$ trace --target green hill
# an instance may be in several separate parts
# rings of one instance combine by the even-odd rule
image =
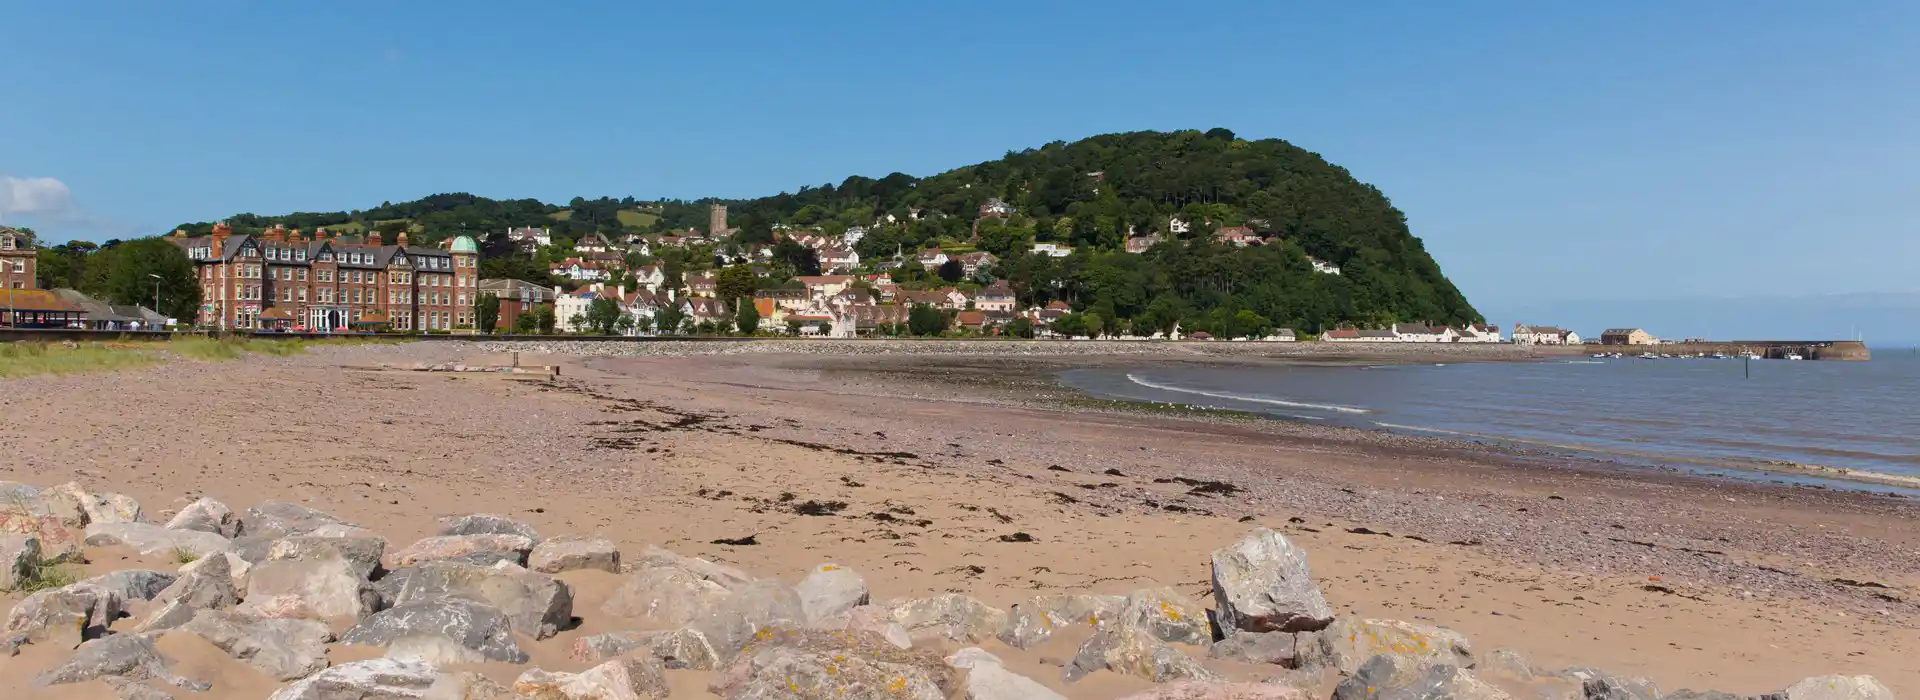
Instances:
[[[835,236],[856,225],[869,230],[856,248],[870,262],[946,242],[992,252],[1001,260],[990,275],[1010,282],[1024,304],[1064,301],[1104,326],[1203,328],[1236,335],[1277,324],[1312,333],[1340,325],[1376,326],[1403,321],[1465,324],[1482,318],[1444,274],[1383,193],[1313,153],[1278,139],[1243,140],[1226,130],[1105,134],[1070,143],[1056,142],[923,178],[896,173],[878,179],[862,177],[751,200],[574,199],[562,206],[530,199],[496,200],[458,192],[349,212],[232,216],[228,221],[240,231],[275,225],[346,230],[408,228],[418,240],[433,241],[463,232],[481,237],[490,257],[512,255],[503,233],[511,226],[548,226],[562,243],[590,233],[653,233],[708,226],[708,204],[726,202],[740,243],[771,243],[775,225],[818,228]],[[1239,248],[1213,242],[1219,228],[1244,226],[1261,235],[1263,244]],[[1128,236],[1159,235],[1161,239],[1144,253],[1125,253]],[[1034,243],[1052,243],[1075,251],[1060,258],[1029,254]],[[982,217],[983,205],[997,201],[1011,206],[1012,213]],[[1314,272],[1314,260],[1338,266],[1340,274]],[[183,225],[196,232],[212,224]]]

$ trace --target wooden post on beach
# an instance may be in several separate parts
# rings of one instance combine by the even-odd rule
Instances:
[[[1751,356],[1743,356],[1744,378],[1749,379],[1751,378]]]
[[[520,367],[520,355],[519,351],[511,351],[511,366],[515,368]]]

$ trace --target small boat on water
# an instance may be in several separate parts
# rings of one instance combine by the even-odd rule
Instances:
[[[1785,360],[1794,361],[1799,361],[1804,359],[1803,356],[1798,353],[1790,353],[1785,356]]]
[[[1738,354],[1737,358],[1743,360],[1764,359],[1758,354],[1751,351],[1746,351]]]

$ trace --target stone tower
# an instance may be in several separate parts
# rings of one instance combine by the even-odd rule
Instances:
[[[728,234],[727,217],[727,206],[723,204],[711,204],[710,215],[709,236],[714,237],[722,236]]]

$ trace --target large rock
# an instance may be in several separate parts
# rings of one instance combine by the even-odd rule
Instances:
[[[1212,581],[1221,628],[1254,632],[1293,632],[1319,630],[1332,622],[1335,614],[1312,579],[1306,552],[1268,528],[1257,528],[1234,544],[1215,551],[1212,557]]]
[[[268,551],[267,561],[286,560],[304,560],[320,558],[336,557],[349,563],[360,578],[368,578],[379,569],[386,546],[386,540],[375,537],[323,537],[307,535],[286,537],[273,542]]]
[[[221,555],[204,559],[205,563],[180,576],[153,598],[155,604],[135,630],[139,632],[154,632],[181,626],[192,620],[199,611],[229,608],[240,603],[239,591],[235,587],[227,559]]]
[[[486,604],[457,598],[406,603],[366,618],[339,636],[339,641],[344,644],[383,646],[401,637],[420,634],[438,634],[479,653],[489,660],[524,664],[529,658],[517,645],[513,637],[511,623],[501,611]]]
[[[86,525],[143,522],[140,504],[134,499],[123,494],[90,492],[76,482],[69,482],[52,488],[41,494],[42,499],[50,504],[55,511],[61,513],[70,520],[74,520],[73,511],[78,510],[77,525]]]
[[[518,535],[481,534],[467,535],[436,536],[423,539],[395,553],[393,559],[396,567],[412,566],[430,561],[444,561],[455,560],[482,565],[505,561],[521,566],[527,564],[527,557],[534,545],[533,539]]]
[[[188,530],[172,530],[148,523],[128,522],[90,524],[86,529],[85,543],[90,546],[127,546],[144,555],[158,555],[180,557],[188,560],[200,558],[231,549],[231,540],[215,534]]]
[[[1264,633],[1238,632],[1214,643],[1209,647],[1208,654],[1210,658],[1227,659],[1248,663],[1280,665],[1292,668],[1298,665],[1297,637],[1294,633],[1272,632]]]
[[[246,535],[272,539],[307,534],[324,525],[343,524],[342,520],[330,514],[295,503],[280,501],[267,501],[247,510],[242,516],[241,532]]]
[[[1213,638],[1205,607],[1168,586],[1138,590],[1130,594],[1119,617],[1119,623],[1147,631],[1160,641],[1199,645],[1208,644]]]
[[[43,564],[42,553],[39,540],[36,536],[11,533],[0,533],[0,591],[14,591],[34,583]]]
[[[710,670],[718,667],[721,655],[702,633],[689,627],[675,630],[620,631],[586,636],[576,639],[570,651],[571,658],[585,662],[597,662],[637,652],[659,660],[668,669]]]
[[[750,583],[754,578],[742,570],[700,558],[683,556],[656,546],[649,546],[643,549],[635,566],[636,570],[664,566],[685,570],[702,579],[713,582],[721,587],[730,589]]]
[[[945,594],[932,597],[895,601],[890,607],[893,620],[906,630],[915,641],[937,639],[970,644],[976,644],[996,636],[1007,624],[1006,612],[970,597],[958,594]]]
[[[142,569],[127,569],[107,573],[84,580],[80,583],[115,591],[127,600],[152,600],[177,581],[179,577],[176,573]]]
[[[815,566],[795,589],[800,596],[807,620],[811,623],[842,614],[855,607],[868,604],[870,600],[869,588],[864,578],[857,571],[832,563]]]
[[[248,587],[251,571],[254,565],[231,550],[193,561],[180,567],[179,573],[184,576],[203,568],[217,566],[228,572],[234,587],[239,591],[245,591]]]
[[[1216,681],[1219,677],[1177,649],[1163,642],[1148,630],[1130,625],[1109,625],[1096,632],[1079,650],[1064,672],[1067,681],[1076,681],[1095,671],[1108,670],[1141,678],[1158,683],[1185,680]]]
[[[34,682],[37,687],[83,682],[106,677],[117,677],[132,681],[157,680],[202,693],[211,687],[207,684],[176,675],[169,667],[169,663],[158,651],[151,636],[135,634],[119,634],[91,641],[81,645],[67,661],[40,674]]]
[[[1554,676],[1579,684],[1581,696],[1590,700],[1662,700],[1663,693],[1652,679],[1617,676],[1592,668],[1574,667],[1561,670]]]
[[[1872,676],[1864,675],[1852,676],[1829,675],[1806,678],[1783,691],[1787,700],[1894,700],[1895,696],[1888,688]]]
[[[481,652],[468,648],[447,637],[432,632],[402,636],[394,639],[387,644],[385,656],[389,658],[411,659],[437,665],[474,664],[488,661]]]
[[[964,700],[1065,700],[1064,696],[1031,679],[1007,670],[999,658],[975,646],[957,651],[945,660],[953,668],[965,671],[963,686]]]
[[[811,698],[845,698],[849,700],[943,700],[959,690],[957,675],[938,655],[926,650],[902,650],[874,635],[813,631],[776,630],[761,636],[713,679],[709,691],[731,700],[765,700]]]
[[[1396,657],[1380,655],[1364,663],[1354,675],[1341,682],[1335,689],[1332,700],[1511,700],[1507,693],[1473,676],[1470,672],[1451,665],[1435,665],[1417,668]]]
[[[337,556],[317,559],[271,561],[255,567],[248,577],[247,593],[239,611],[264,617],[290,619],[363,618],[377,609],[379,599],[371,584],[361,577],[354,565]]]
[[[1311,635],[1302,635],[1301,665],[1330,666],[1351,675],[1376,655],[1389,655],[1413,671],[1436,665],[1446,665],[1467,668],[1475,663],[1468,641],[1460,633],[1444,628],[1403,622],[1342,617],[1329,627]]]
[[[900,649],[912,648],[912,639],[904,627],[895,622],[890,609],[873,605],[862,605],[841,614],[812,623],[808,626],[813,629],[877,635]]]
[[[16,603],[9,611],[5,631],[8,637],[23,637],[29,642],[69,647],[79,646],[84,640],[101,636],[110,624],[119,617],[126,603],[125,597],[116,591],[88,584],[78,583],[55,589],[39,591]]]
[[[535,527],[500,516],[489,514],[469,514],[441,519],[442,527],[438,534],[442,536],[491,535],[517,535],[538,543],[540,538]]]
[[[669,690],[659,661],[645,657],[631,657],[608,661],[578,674],[549,672],[536,668],[523,673],[513,684],[512,690],[532,700],[637,700],[641,698],[668,698]]]
[[[998,636],[1001,641],[1013,647],[1025,649],[1043,643],[1058,631],[1080,625],[1098,627],[1118,620],[1126,607],[1127,599],[1121,596],[1105,595],[1048,595],[1039,596],[1017,604],[1009,611],[1007,624]]]
[[[510,566],[485,567],[455,562],[431,562],[415,568],[404,576],[404,583],[390,601],[395,606],[454,597],[466,598],[488,604],[506,614],[515,629],[538,639],[548,638],[569,625],[572,617],[573,594],[570,586],[549,576]]]
[[[172,632],[196,635],[235,658],[281,681],[306,677],[327,667],[326,644],[334,638],[324,624],[309,620],[261,618],[224,610],[198,610],[193,618]]]
[[[1162,685],[1146,691],[1126,696],[1121,700],[1309,700],[1309,694],[1298,688],[1272,683],[1241,683],[1184,681]]]
[[[676,566],[653,566],[639,569],[607,599],[601,609],[606,615],[649,620],[668,627],[683,626],[704,615],[732,593],[727,588],[692,571]]]
[[[730,652],[740,649],[766,631],[780,628],[797,629],[805,626],[804,610],[798,595],[793,589],[774,579],[760,579],[732,591],[704,614],[691,621],[688,626],[702,634],[712,647],[720,652],[723,661],[731,658]]]
[[[239,536],[241,528],[239,519],[228,506],[211,498],[202,497],[181,509],[166,525],[166,529],[204,532],[221,536],[230,539]]]
[[[528,560],[528,568],[543,573],[559,573],[567,571],[590,569],[616,573],[620,572],[621,558],[617,545],[611,540],[598,537],[560,536],[539,542],[530,553]]]
[[[0,503],[0,532],[30,536],[37,540],[43,560],[50,562],[80,560],[84,536],[80,530],[83,526],[69,524],[57,516],[34,512],[24,507],[13,507]]]
[[[445,683],[445,676],[427,663],[402,659],[382,658],[337,665],[286,686],[269,696],[269,700],[407,700],[431,698],[436,685]],[[446,695],[447,698],[463,698],[465,695]]]

